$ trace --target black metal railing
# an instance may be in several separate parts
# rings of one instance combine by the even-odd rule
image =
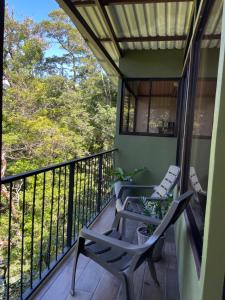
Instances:
[[[22,174],[5,178],[1,180],[0,229],[0,299],[26,299],[44,279],[64,255],[69,251],[76,241],[77,236],[81,227],[90,225],[93,221],[112,198],[112,170],[114,163],[114,154],[116,149],[102,153],[40,169]]]

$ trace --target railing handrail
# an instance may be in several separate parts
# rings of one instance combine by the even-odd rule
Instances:
[[[113,148],[113,149],[105,151],[100,152],[96,154],[93,154],[82,158],[78,158],[60,163],[37,169],[14,175],[5,177],[0,180],[0,183],[3,184],[9,183],[13,181],[19,180],[25,178],[45,172],[56,169],[58,168],[67,166],[73,163],[87,160],[91,158],[98,157],[98,156],[113,152],[118,150],[117,148]]]

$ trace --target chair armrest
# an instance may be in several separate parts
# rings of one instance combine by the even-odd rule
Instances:
[[[168,197],[156,198],[149,197],[137,196],[128,196],[125,200],[123,205],[123,209],[126,209],[128,204],[130,201],[137,202],[141,200],[142,199],[146,201],[154,202],[158,202],[161,201],[159,202],[163,201],[162,202],[168,199]]]
[[[120,219],[122,218],[126,218],[142,222],[148,224],[150,224],[158,226],[161,222],[161,220],[153,217],[147,216],[140,214],[132,212],[125,210],[120,210],[122,211],[118,212],[114,220],[112,227],[116,228],[119,223]]]
[[[103,234],[97,233],[97,232],[86,228],[82,228],[80,232],[80,236],[91,241],[93,241],[104,244],[108,246],[116,248],[120,250],[124,250],[124,252],[128,252],[129,254],[134,255],[138,254],[139,252],[140,251],[138,246],[131,244],[127,242],[110,237]]]
[[[155,198],[153,197],[145,197],[145,200],[148,201],[154,201],[155,202],[160,201],[164,201],[168,199],[168,197]]]
[[[124,190],[129,189],[153,189],[157,186],[155,185],[125,185],[121,187],[120,190],[118,197],[119,198],[121,197]]]

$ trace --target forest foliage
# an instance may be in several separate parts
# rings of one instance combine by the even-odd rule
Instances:
[[[115,123],[115,113],[116,91],[110,80],[92,54],[80,34],[63,11],[59,9],[51,12],[48,19],[38,23],[29,18],[19,21],[15,20],[13,13],[6,12],[4,52],[4,68],[3,149],[8,163],[7,174],[14,174],[97,152],[112,147]]]
[[[28,18],[22,21],[15,20],[13,14],[6,11],[4,53],[4,78],[3,85],[4,89],[3,110],[3,148],[1,177],[12,175],[91,154],[112,148],[115,129],[116,97],[116,92],[115,88],[88,48],[77,30],[62,10],[55,10],[49,14],[49,18],[38,23]],[[32,288],[32,280],[40,279],[45,269],[49,269],[51,264],[63,253],[67,237],[69,185],[70,167],[64,166],[47,172],[43,171],[39,175],[29,176],[21,180],[15,180],[10,184],[1,184],[0,213],[0,299],[17,299],[28,287]],[[102,181],[99,180],[99,157],[75,163],[73,210],[73,237],[76,237],[81,227],[95,217],[98,212],[97,201],[101,201],[101,206],[108,201],[111,191],[111,177],[113,162],[111,154],[105,154],[102,163]],[[99,199],[99,181],[101,184],[101,199]]]

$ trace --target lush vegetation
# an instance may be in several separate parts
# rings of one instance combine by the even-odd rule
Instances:
[[[116,94],[115,89],[102,69],[87,47],[83,39],[67,17],[60,9],[50,13],[48,20],[37,23],[29,19],[19,22],[13,18],[13,14],[6,13],[6,21],[4,51],[4,96],[2,176],[11,175],[101,151],[112,147],[115,123],[115,102]],[[23,292],[31,283],[31,277],[34,281],[55,259],[63,250],[66,242],[69,168],[65,167],[23,180],[15,181],[12,186],[6,185],[2,186],[0,208],[0,224],[1,228],[0,239],[0,297],[7,297],[7,279],[8,273],[10,278],[10,298],[16,298],[20,296],[21,275],[21,260],[23,276]],[[83,224],[96,213],[96,201],[98,194],[98,160],[94,159],[84,164],[80,163],[75,166],[74,213],[74,237]],[[106,195],[110,194],[110,185],[109,181],[112,163],[107,156],[103,162],[103,173],[104,177],[102,194]],[[7,264],[8,246],[10,246],[10,273]],[[54,48],[62,51],[56,50],[54,55],[49,56],[49,50]],[[8,243],[8,227],[11,227],[10,243]]]
[[[13,174],[69,159],[82,156],[112,147],[115,121],[115,89],[102,69],[87,47],[79,33],[61,9],[49,13],[49,19],[37,24],[29,18],[20,23],[10,15],[6,14],[6,23],[4,53],[5,74],[4,83],[4,122],[3,149],[6,155],[8,164],[7,173]],[[55,55],[47,56],[48,51],[54,43],[56,49],[60,47],[62,51],[56,51]]]

